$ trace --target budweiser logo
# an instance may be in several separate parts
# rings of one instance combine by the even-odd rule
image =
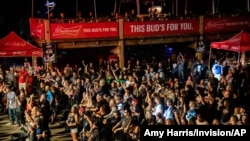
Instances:
[[[0,56],[3,56],[7,54],[4,50],[3,52],[0,52]]]
[[[15,51],[11,54],[14,56],[14,55],[18,55],[21,56],[26,54],[26,51]]]
[[[31,34],[33,36],[41,37],[42,35],[43,24],[40,24],[38,25],[34,28],[32,29]]]
[[[223,29],[224,26],[226,22],[226,20],[215,21],[209,20],[205,26],[205,29]]]
[[[58,25],[55,29],[55,33],[54,31],[53,36],[64,35],[77,36],[82,26],[80,25],[81,26],[76,26],[67,28],[59,26]]]
[[[23,47],[25,46],[26,42],[7,42],[3,45],[6,46],[10,46]]]
[[[227,46],[229,45],[223,44],[222,43],[221,48],[226,49],[230,46]]]
[[[239,46],[232,46],[232,50],[239,50]]]
[[[42,52],[40,51],[34,51],[33,50],[32,55],[42,55]]]

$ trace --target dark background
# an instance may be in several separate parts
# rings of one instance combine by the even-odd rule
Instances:
[[[33,1],[33,15],[37,17],[48,17],[44,14],[47,12],[47,7],[45,6],[46,0],[7,0],[2,2],[0,10],[0,37],[3,37],[13,30],[20,34],[26,38],[25,36],[28,36],[26,32],[28,27],[28,19],[32,14],[32,1]],[[53,0],[56,4],[55,9],[54,7],[53,11],[57,17],[59,12],[64,12],[66,17],[66,18],[70,18],[75,17],[76,13],[76,2],[78,2],[78,10],[82,12],[84,17],[88,15],[89,11],[94,11],[94,0]],[[218,12],[222,13],[234,13],[246,10],[247,8],[247,0],[214,0],[219,2]],[[207,14],[212,12],[211,0],[188,0],[188,4],[187,9],[195,14]],[[96,0],[97,17],[107,16],[114,10],[114,6],[115,0]],[[121,15],[126,11],[130,11],[132,8],[136,9],[135,0],[126,0],[129,2],[121,4]],[[150,0],[141,0],[141,13],[146,13],[148,8],[151,3],[146,2]],[[165,0],[165,5],[164,12],[171,12],[171,0]],[[179,0],[179,14],[183,14],[185,2],[185,0]],[[155,5],[160,5],[160,2],[155,2]]]

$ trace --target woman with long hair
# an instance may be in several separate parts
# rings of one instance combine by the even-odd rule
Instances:
[[[72,141],[78,141],[78,128],[79,116],[79,112],[78,107],[77,105],[73,105],[70,112],[68,116],[68,118],[66,122],[68,127],[70,128],[70,132],[72,139]]]

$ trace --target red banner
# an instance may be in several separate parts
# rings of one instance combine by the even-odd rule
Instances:
[[[86,38],[101,38],[118,37],[118,32],[119,34],[118,27],[118,23],[116,22],[105,22],[103,23],[51,23],[51,28],[50,26],[51,32],[51,39],[59,39]]]
[[[153,36],[158,35],[177,34],[186,34],[184,33],[191,34],[195,34],[199,33],[199,19],[195,20],[181,20],[157,21],[139,22],[124,22],[124,35],[125,37],[138,36]]]
[[[204,32],[214,32],[227,31],[231,31],[240,30],[246,28],[250,28],[250,17],[248,16],[242,17],[242,16],[240,17],[231,17],[213,18],[205,18],[204,21]]]
[[[29,19],[30,27],[30,35],[35,38],[37,38],[44,39],[45,37],[45,32],[44,21],[43,19],[39,19],[31,18]]]

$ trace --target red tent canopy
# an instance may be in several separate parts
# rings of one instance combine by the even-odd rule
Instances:
[[[218,42],[212,42],[210,46],[212,48],[227,50],[232,51],[239,52],[243,52],[250,51],[250,34],[242,30],[242,31],[229,39],[224,41]]]
[[[41,57],[43,56],[43,52],[41,48],[38,48],[29,43],[17,35],[16,33],[12,31],[5,37],[1,39],[0,40],[0,57],[30,57],[34,56]]]

